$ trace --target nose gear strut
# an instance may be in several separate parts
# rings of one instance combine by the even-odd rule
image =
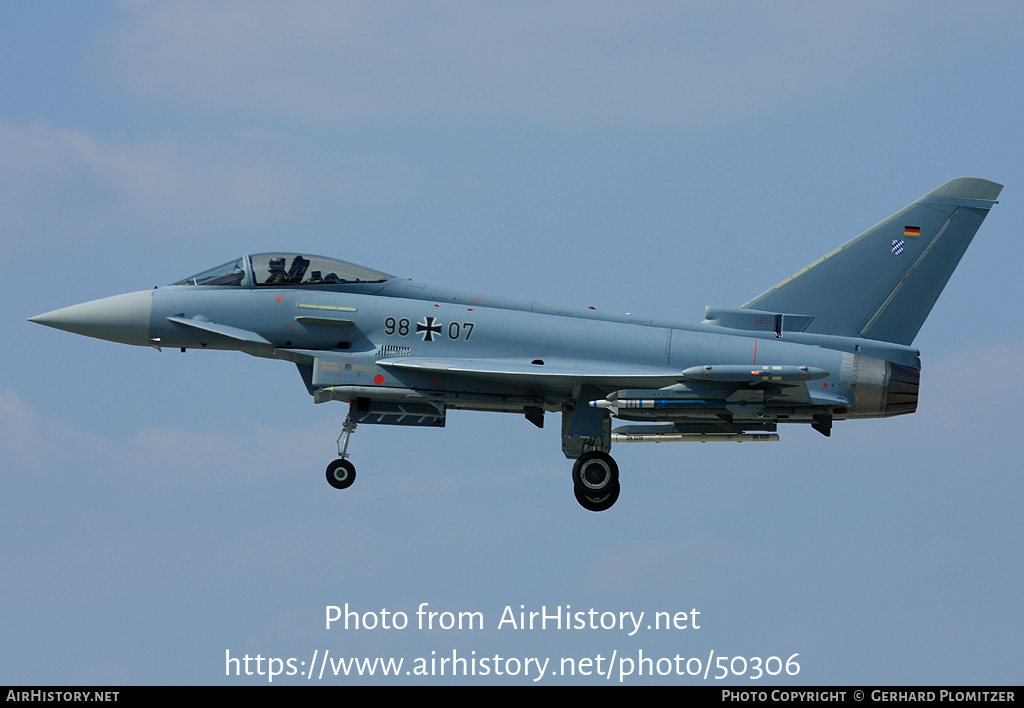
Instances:
[[[347,416],[343,424],[341,432],[338,437],[337,442],[339,458],[329,464],[326,471],[327,482],[336,489],[345,489],[352,485],[355,480],[356,474],[355,466],[347,459],[347,451],[349,440],[357,425],[351,416]],[[345,439],[342,445],[342,438]]]

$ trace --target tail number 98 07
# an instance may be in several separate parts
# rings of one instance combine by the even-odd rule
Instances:
[[[434,341],[435,336],[440,337],[446,334],[449,339],[456,340],[469,341],[475,327],[475,323],[469,322],[451,322],[446,325],[437,321],[432,317],[428,317],[414,326],[408,318],[397,318],[389,316],[384,321],[384,334],[404,337],[412,333],[418,333],[422,336],[424,341]]]

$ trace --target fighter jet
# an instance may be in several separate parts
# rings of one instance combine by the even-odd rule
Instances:
[[[335,259],[293,251],[248,255],[165,286],[79,304],[30,318],[32,322],[100,339],[155,348],[230,350],[294,363],[314,403],[347,402],[349,410],[338,439],[338,458],[327,465],[326,478],[332,488],[346,489],[356,478],[348,450],[350,436],[361,424],[443,427],[451,409],[513,413],[542,428],[546,413],[560,414],[562,452],[574,462],[571,477],[576,500],[588,511],[608,510],[620,496],[619,467],[609,453],[613,443],[685,441],[775,441],[779,424],[804,424],[829,437],[834,421],[907,415],[917,409],[921,362],[912,342],[1003,186],[983,179],[961,178],[950,181],[740,307],[707,307],[704,321],[691,325],[497,297],[479,292],[437,287]]]

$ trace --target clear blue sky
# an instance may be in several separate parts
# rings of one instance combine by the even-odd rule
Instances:
[[[1021,138],[1024,6],[990,2],[733,3],[623,2],[122,2],[8,2],[0,10],[0,236],[4,249],[0,392],[0,684],[262,683],[266,677],[225,677],[225,657],[394,657],[549,657],[547,683],[618,683],[603,678],[551,676],[561,658],[799,656],[800,674],[735,684],[1019,684],[1024,584],[1019,370],[1024,154]],[[586,513],[575,503],[554,415],[540,431],[520,417],[454,412],[443,431],[362,426],[351,441],[360,479],[348,492],[334,493],[323,480],[346,407],[313,404],[292,365],[228,353],[157,351],[86,339],[24,322],[26,317],[81,301],[166,284],[246,253],[290,248],[336,257],[419,280],[550,302],[699,322],[707,304],[737,306],[952,177],[990,178],[1007,186],[916,341],[924,360],[920,409],[913,417],[838,423],[829,440],[808,429],[784,429],[778,444],[617,445],[623,496],[607,514]],[[615,612],[700,611],[700,630],[515,630],[497,627],[504,608]],[[348,604],[362,612],[406,612],[407,630],[325,630],[325,606]],[[420,602],[437,611],[480,612],[484,629],[453,631],[415,629]],[[458,681],[532,683],[491,673]]]

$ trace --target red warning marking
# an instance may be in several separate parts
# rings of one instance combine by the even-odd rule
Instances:
[[[279,302],[283,300],[283,297],[281,296],[277,296],[276,299]]]
[[[378,385],[382,385],[385,381],[385,377],[379,374],[374,377],[374,382]]]

